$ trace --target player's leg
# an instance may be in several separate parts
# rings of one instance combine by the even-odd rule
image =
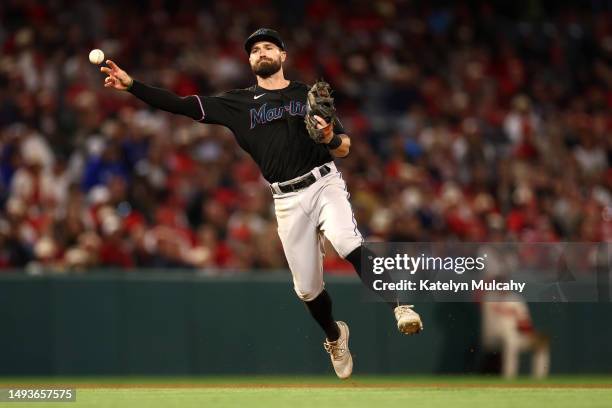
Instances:
[[[325,235],[330,241],[340,256],[351,262],[360,278],[365,286],[383,299],[393,310],[398,324],[398,328],[402,333],[411,334],[420,332],[423,328],[422,322],[419,315],[412,310],[412,306],[399,304],[396,293],[387,291],[374,291],[373,283],[375,279],[380,279],[386,282],[392,282],[392,276],[386,271],[379,275],[368,273],[372,268],[362,264],[362,260],[368,261],[374,258],[375,254],[363,245],[363,239],[358,229],[349,200],[350,195],[347,190],[346,185],[339,172],[334,172],[325,178],[325,183],[319,191],[317,198],[316,213],[318,224]]]
[[[507,330],[502,333],[501,341],[502,347],[502,374],[505,378],[510,379],[515,378],[518,374],[519,370],[520,356],[521,350],[527,350],[529,342],[528,340],[513,328]]]
[[[295,292],[300,299],[312,306],[307,306],[315,318],[326,332],[336,333],[338,331],[330,329],[326,323],[331,315],[331,301],[328,295],[319,296],[324,292],[322,261],[323,254],[321,250],[320,238],[317,231],[312,225],[311,221],[300,206],[300,198],[298,193],[283,195],[275,199],[275,209],[278,226],[278,232],[287,261],[292,274]],[[321,316],[326,313],[329,316]]]
[[[327,291],[324,288],[321,293],[314,299],[310,301],[304,301],[304,303],[309,312],[326,334],[326,338],[331,341],[335,341],[339,338],[340,334],[338,327],[333,317],[332,308],[332,301]]]
[[[366,287],[371,290],[379,296],[393,309],[399,305],[400,303],[395,293],[375,291],[374,288],[374,281],[379,279],[385,282],[392,282],[393,280],[388,271],[384,270],[381,274],[375,275],[369,272],[373,270],[373,266],[367,262],[371,260],[376,256],[372,251],[362,244],[343,257],[352,264],[356,272]],[[366,265],[362,265],[362,260],[366,261]],[[341,237],[337,239],[342,239]]]
[[[419,314],[413,310],[413,305],[406,304],[397,299],[397,293],[385,291],[381,292],[373,289],[373,282],[376,278],[386,282],[395,282],[389,273],[385,270],[381,274],[375,275],[369,271],[373,270],[370,260],[374,259],[375,255],[370,249],[363,245],[350,252],[345,258],[354,265],[353,266],[366,287],[381,297],[393,310],[397,323],[398,330],[403,333],[408,335],[418,333],[423,330],[423,324]],[[362,267],[362,260],[366,262],[365,267]]]
[[[337,375],[341,378],[347,378],[351,375],[353,366],[352,357],[348,348],[348,340],[349,334],[348,327],[344,322],[335,322],[332,311],[332,299],[324,288],[322,263],[323,255],[322,247],[323,238],[300,202],[304,197],[303,193],[275,196],[275,209],[277,218],[279,235],[293,278],[295,292],[304,303],[311,315],[320,326],[326,334],[325,349],[330,355],[332,363]]]
[[[320,190],[316,198],[317,205],[316,218],[321,230],[341,257],[351,262],[360,278],[366,287],[374,292],[393,308],[399,304],[394,293],[374,291],[373,286],[374,279],[382,279],[386,281],[392,281],[386,270],[382,275],[375,275],[371,273],[362,273],[369,268],[362,268],[362,254],[366,260],[374,258],[373,252],[368,259],[368,249],[363,246],[363,238],[357,227],[357,224],[349,200],[350,195],[346,189],[346,185],[339,172],[335,172],[326,177],[325,183]]]
[[[546,378],[548,376],[550,364],[550,342],[548,336],[540,333],[534,333],[530,335],[530,347],[533,353],[532,358],[532,375],[538,379]]]

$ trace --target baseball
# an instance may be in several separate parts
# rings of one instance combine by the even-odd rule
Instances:
[[[99,49],[93,49],[89,54],[89,61],[93,64],[99,65],[99,64],[103,62],[104,58],[104,52]]]

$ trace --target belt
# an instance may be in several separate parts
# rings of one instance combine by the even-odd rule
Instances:
[[[315,175],[314,170],[301,177],[293,181],[291,181],[280,183],[275,183],[278,190],[282,193],[286,193],[295,192],[306,188],[313,184],[319,178]],[[321,177],[323,177],[331,172],[331,168],[327,165],[323,165],[318,168]],[[276,193],[275,189],[272,184],[271,187],[272,193]]]

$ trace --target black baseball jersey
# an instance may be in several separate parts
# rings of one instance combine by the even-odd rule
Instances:
[[[240,146],[251,155],[261,170],[263,175],[270,183],[286,181],[307,173],[314,168],[332,160],[331,154],[324,145],[315,143],[309,136],[304,121],[307,94],[309,89],[305,84],[293,81],[285,88],[277,90],[268,90],[255,85],[249,88],[230,91],[217,96],[195,96],[180,97],[164,89],[149,86],[135,80],[128,91],[153,107],[170,112],[188,116],[200,122],[226,126],[233,132]],[[336,134],[346,133],[337,119],[333,128]]]
[[[306,173],[312,169],[332,160],[332,156],[326,147],[311,140],[306,129],[304,121],[307,94],[309,89],[305,84],[293,81],[286,87],[278,90],[268,90],[255,85],[249,88],[229,91],[217,96],[197,96],[202,114],[198,121],[205,123],[224,125],[233,132],[239,145],[251,155],[261,170],[265,179],[272,183],[286,181]],[[334,127],[335,134],[341,134],[346,132],[337,120]]]

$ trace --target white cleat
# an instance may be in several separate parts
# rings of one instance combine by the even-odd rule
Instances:
[[[330,354],[331,361],[337,376],[341,379],[346,379],[351,376],[353,368],[353,360],[348,346],[349,334],[349,329],[346,323],[340,321],[336,321],[340,334],[339,338],[335,341],[331,341],[327,340],[323,343],[325,351]]]
[[[399,331],[407,335],[416,334],[423,330],[423,325],[419,314],[412,310],[413,305],[399,305],[394,310],[395,317],[397,321],[397,326]]]

